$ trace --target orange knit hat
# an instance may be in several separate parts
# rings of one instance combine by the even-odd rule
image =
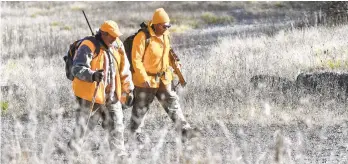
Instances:
[[[152,23],[154,24],[165,23],[169,24],[170,22],[169,16],[168,15],[163,8],[159,8],[157,9],[156,9],[152,19]]]

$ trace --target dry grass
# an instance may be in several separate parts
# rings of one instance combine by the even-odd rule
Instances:
[[[274,98],[286,103],[278,103],[271,97],[263,97],[259,99],[249,85],[249,80],[253,75],[262,74],[276,75],[294,80],[298,73],[309,70],[323,70],[346,71],[348,55],[346,39],[348,34],[346,25],[334,27],[316,27],[300,29],[294,29],[288,26],[289,20],[277,16],[280,23],[268,24],[267,11],[274,16],[296,4],[283,2],[109,2],[1,2],[1,81],[8,85],[16,85],[17,89],[1,95],[1,104],[7,104],[7,110],[1,112],[1,163],[63,163],[67,158],[55,153],[55,146],[65,144],[72,132],[73,120],[73,111],[76,106],[71,89],[71,82],[65,78],[63,56],[71,42],[90,33],[82,14],[81,9],[85,10],[92,26],[96,28],[103,20],[112,19],[117,21],[126,36],[136,31],[138,22],[150,19],[155,8],[164,7],[173,19],[173,46],[181,57],[188,83],[187,87],[179,90],[181,104],[188,121],[201,128],[204,135],[201,139],[185,144],[176,141],[175,134],[171,128],[172,123],[156,101],[146,121],[146,133],[154,143],[150,143],[145,149],[129,149],[131,155],[131,163],[320,163],[324,160],[328,163],[347,162],[348,158],[345,154],[347,149],[347,117],[346,104],[329,98],[321,102],[312,97],[304,97],[295,105],[282,94]],[[88,142],[102,144],[98,151],[85,151],[82,156],[86,163],[109,163],[107,156],[108,149],[105,139],[105,133],[100,127],[95,130],[95,135],[88,137]],[[216,27],[204,22],[204,13],[215,13],[209,16],[210,22],[216,16],[232,15],[235,21]],[[262,23],[258,24],[245,25],[243,20],[249,21],[255,18],[264,18]],[[294,17],[301,8],[294,7],[288,14],[292,13]],[[130,117],[129,109],[125,114],[127,124]],[[239,9],[243,14],[236,14]]]

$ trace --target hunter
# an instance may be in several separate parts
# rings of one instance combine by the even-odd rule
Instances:
[[[112,155],[122,158],[128,155],[125,150],[124,139],[124,133],[123,114],[121,102],[121,97],[125,95],[130,99],[132,99],[132,91],[134,87],[132,80],[129,62],[124,51],[123,44],[119,38],[122,34],[119,29],[118,25],[114,21],[108,20],[103,23],[95,36],[91,39],[87,39],[83,41],[77,50],[73,63],[72,72],[74,76],[72,87],[78,103],[79,107],[76,112],[76,125],[71,139],[68,144],[69,148],[78,153],[83,141],[82,137],[87,136],[87,132],[91,132],[100,118],[103,120],[102,125],[103,128],[108,131],[108,140]],[[93,112],[90,112],[93,96],[96,90],[95,103],[93,106]],[[99,54],[95,53],[97,47],[100,47]]]
[[[170,44],[168,27],[169,29],[171,27],[170,20],[168,15],[163,8],[155,9],[152,20],[147,23],[147,28],[150,35],[150,40],[146,48],[146,41],[146,35],[143,31],[138,33],[134,38],[132,52],[132,63],[134,71],[133,74],[133,81],[135,86],[134,93],[134,101],[130,125],[130,129],[133,136],[138,142],[143,143],[145,142],[145,135],[140,131],[144,124],[145,115],[149,110],[150,105],[156,97],[164,109],[175,124],[175,128],[178,133],[184,137],[187,137],[187,134],[192,131],[190,124],[186,121],[181,109],[178,96],[172,87],[173,73],[169,68],[172,64],[169,59],[169,52],[171,48]]]

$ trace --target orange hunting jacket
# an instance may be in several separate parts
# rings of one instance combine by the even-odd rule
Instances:
[[[156,81],[154,74],[161,72],[164,72],[164,75],[160,77],[160,80],[166,85],[170,84],[173,78],[173,73],[169,68],[172,64],[169,59],[170,42],[169,41],[169,31],[166,31],[163,35],[163,40],[157,37],[151,27],[153,22],[149,21],[147,25],[150,35],[150,41],[145,51],[145,44],[146,37],[144,32],[139,32],[135,37],[133,41],[132,56],[132,64],[134,69],[133,78],[134,85],[139,87],[143,87],[142,84],[147,80],[150,84],[150,88],[158,88],[160,83]]]

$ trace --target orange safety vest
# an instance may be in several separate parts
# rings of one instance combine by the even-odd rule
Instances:
[[[74,78],[72,85],[75,96],[76,96],[89,101],[92,101],[93,96],[97,83],[95,82],[89,82],[81,80],[77,78]],[[111,48],[111,52],[114,57],[116,58],[117,62],[115,62],[116,72],[115,80],[116,80],[115,86],[116,88],[116,95],[118,100],[122,99],[121,98],[121,83],[119,69],[120,71],[120,62],[121,58],[119,54],[120,53],[119,51],[114,49],[115,48]],[[101,49],[98,55],[94,55],[92,60],[90,64],[91,68],[90,69],[94,71],[102,69],[104,69],[104,55],[106,55],[106,51],[102,49]],[[96,97],[96,101],[95,102],[99,104],[105,104],[105,86],[104,81],[101,81],[101,82],[98,89],[97,90]],[[85,45],[86,45],[90,48],[92,52],[95,52],[95,46],[91,41],[87,40],[86,40],[82,42],[80,46]],[[108,70],[103,70],[106,71]]]

